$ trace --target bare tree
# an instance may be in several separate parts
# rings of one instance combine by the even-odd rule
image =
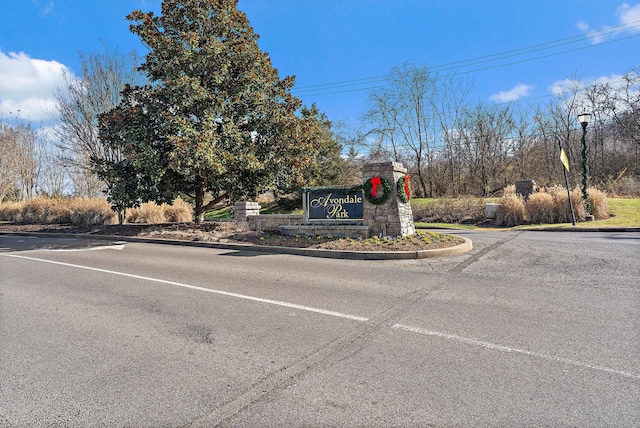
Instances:
[[[462,126],[461,120],[469,102],[468,96],[472,88],[471,82],[461,76],[453,74],[437,78],[436,96],[432,98],[431,103],[438,129],[440,133],[439,137],[443,142],[444,146],[440,149],[439,160],[445,163],[444,174],[438,174],[439,180],[440,195],[447,194],[458,195],[464,193],[463,188],[463,168],[462,161],[463,157]]]
[[[640,145],[640,70],[632,70],[623,77],[623,83],[618,90],[612,91],[614,96],[610,98],[610,103],[609,105],[613,119],[624,131],[627,137],[638,145]]]
[[[390,85],[372,92],[370,96],[370,110],[366,113],[365,118],[377,124],[372,132],[391,148],[395,161],[406,159],[417,178],[421,193],[426,196],[433,196],[435,174],[430,168],[437,150],[441,144],[441,134],[437,116],[433,110],[432,101],[436,95],[436,77],[427,68],[406,64],[401,68],[394,68],[389,76]]]
[[[540,168],[541,163],[535,154],[535,148],[540,140],[539,136],[535,132],[534,127],[532,109],[514,104],[512,109],[515,131],[512,156],[513,172],[512,176],[507,178],[512,181],[520,179],[537,177],[537,172]]]
[[[18,121],[13,123],[4,122],[0,123],[0,147],[2,155],[0,159],[0,202],[6,197],[9,192],[13,192],[17,199],[30,199],[36,196],[39,176],[42,165],[43,142],[37,130],[33,129],[31,123]]]
[[[134,50],[126,56],[105,46],[105,52],[98,54],[87,54],[79,53],[81,68],[80,77],[67,72],[65,76],[65,86],[58,89],[55,93],[57,104],[56,116],[60,123],[56,131],[56,136],[63,160],[77,193],[82,196],[96,196],[103,187],[92,170],[90,162],[91,157],[116,161],[120,160],[120,153],[102,144],[98,137],[98,116],[118,105],[121,99],[121,92],[125,84],[135,85],[144,82],[144,77],[136,70],[139,62]]]
[[[485,196],[503,187],[506,183],[505,172],[510,165],[512,158],[514,140],[512,136],[515,125],[509,106],[491,106],[479,103],[475,108],[464,110],[462,121],[464,153],[464,158],[467,164],[468,178],[469,187],[468,192]]]
[[[39,182],[38,187],[41,194],[51,197],[60,198],[64,196],[66,177],[65,169],[62,162],[61,157],[54,146],[48,145],[44,150],[41,157],[42,164],[39,176]]]
[[[19,156],[17,132],[14,126],[3,120],[0,123],[0,204],[7,195],[18,187],[19,174],[18,171],[18,162]]]
[[[640,174],[640,118],[640,75],[638,71],[632,70],[623,76],[619,81],[609,82],[598,82],[585,89],[584,93],[590,104],[590,109],[595,115],[596,120],[593,127],[588,125],[594,134],[595,141],[592,170],[592,174],[601,180],[617,176],[624,171],[633,174]]]

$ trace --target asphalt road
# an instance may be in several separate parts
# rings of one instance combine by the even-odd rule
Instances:
[[[457,256],[407,261],[351,261],[151,244],[8,236],[0,236],[0,427],[97,427],[322,426],[625,427],[640,426],[640,233],[505,232],[455,232],[473,239],[474,250]]]

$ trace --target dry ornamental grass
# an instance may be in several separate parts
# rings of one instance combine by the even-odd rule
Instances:
[[[503,193],[500,203],[501,205],[496,214],[496,225],[511,227],[527,223],[538,224],[570,223],[572,221],[568,195],[566,188],[559,186],[554,186],[544,190],[530,195],[527,201],[515,194],[515,190],[512,186],[508,186]],[[596,220],[609,219],[609,210],[606,195],[602,192],[594,188],[588,189],[591,212]],[[576,221],[585,221],[587,213],[580,189],[577,188],[571,191],[571,200]]]

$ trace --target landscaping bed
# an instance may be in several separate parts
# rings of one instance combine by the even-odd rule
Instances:
[[[298,236],[288,237],[272,232],[258,232],[240,229],[232,222],[206,222],[202,224],[189,223],[155,224],[136,224],[93,226],[82,226],[51,224],[22,224],[8,223],[0,224],[0,232],[60,233],[67,234],[119,236],[219,243],[241,243],[258,245],[357,251],[414,251],[447,248],[464,243],[463,239],[452,235],[420,231],[415,235],[402,238],[376,237],[365,239],[336,238],[319,236],[313,237]]]

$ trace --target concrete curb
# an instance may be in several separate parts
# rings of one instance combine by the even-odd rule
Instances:
[[[0,235],[32,236],[43,237],[105,240],[114,241],[134,242],[221,249],[233,251],[269,254],[284,254],[326,258],[354,260],[404,260],[430,258],[458,255],[471,250],[473,246],[470,239],[463,237],[465,242],[453,247],[431,250],[409,251],[357,251],[317,249],[271,246],[265,246],[249,244],[235,244],[173,240],[169,239],[129,237],[102,235],[53,233],[25,232],[6,232],[0,231]]]

